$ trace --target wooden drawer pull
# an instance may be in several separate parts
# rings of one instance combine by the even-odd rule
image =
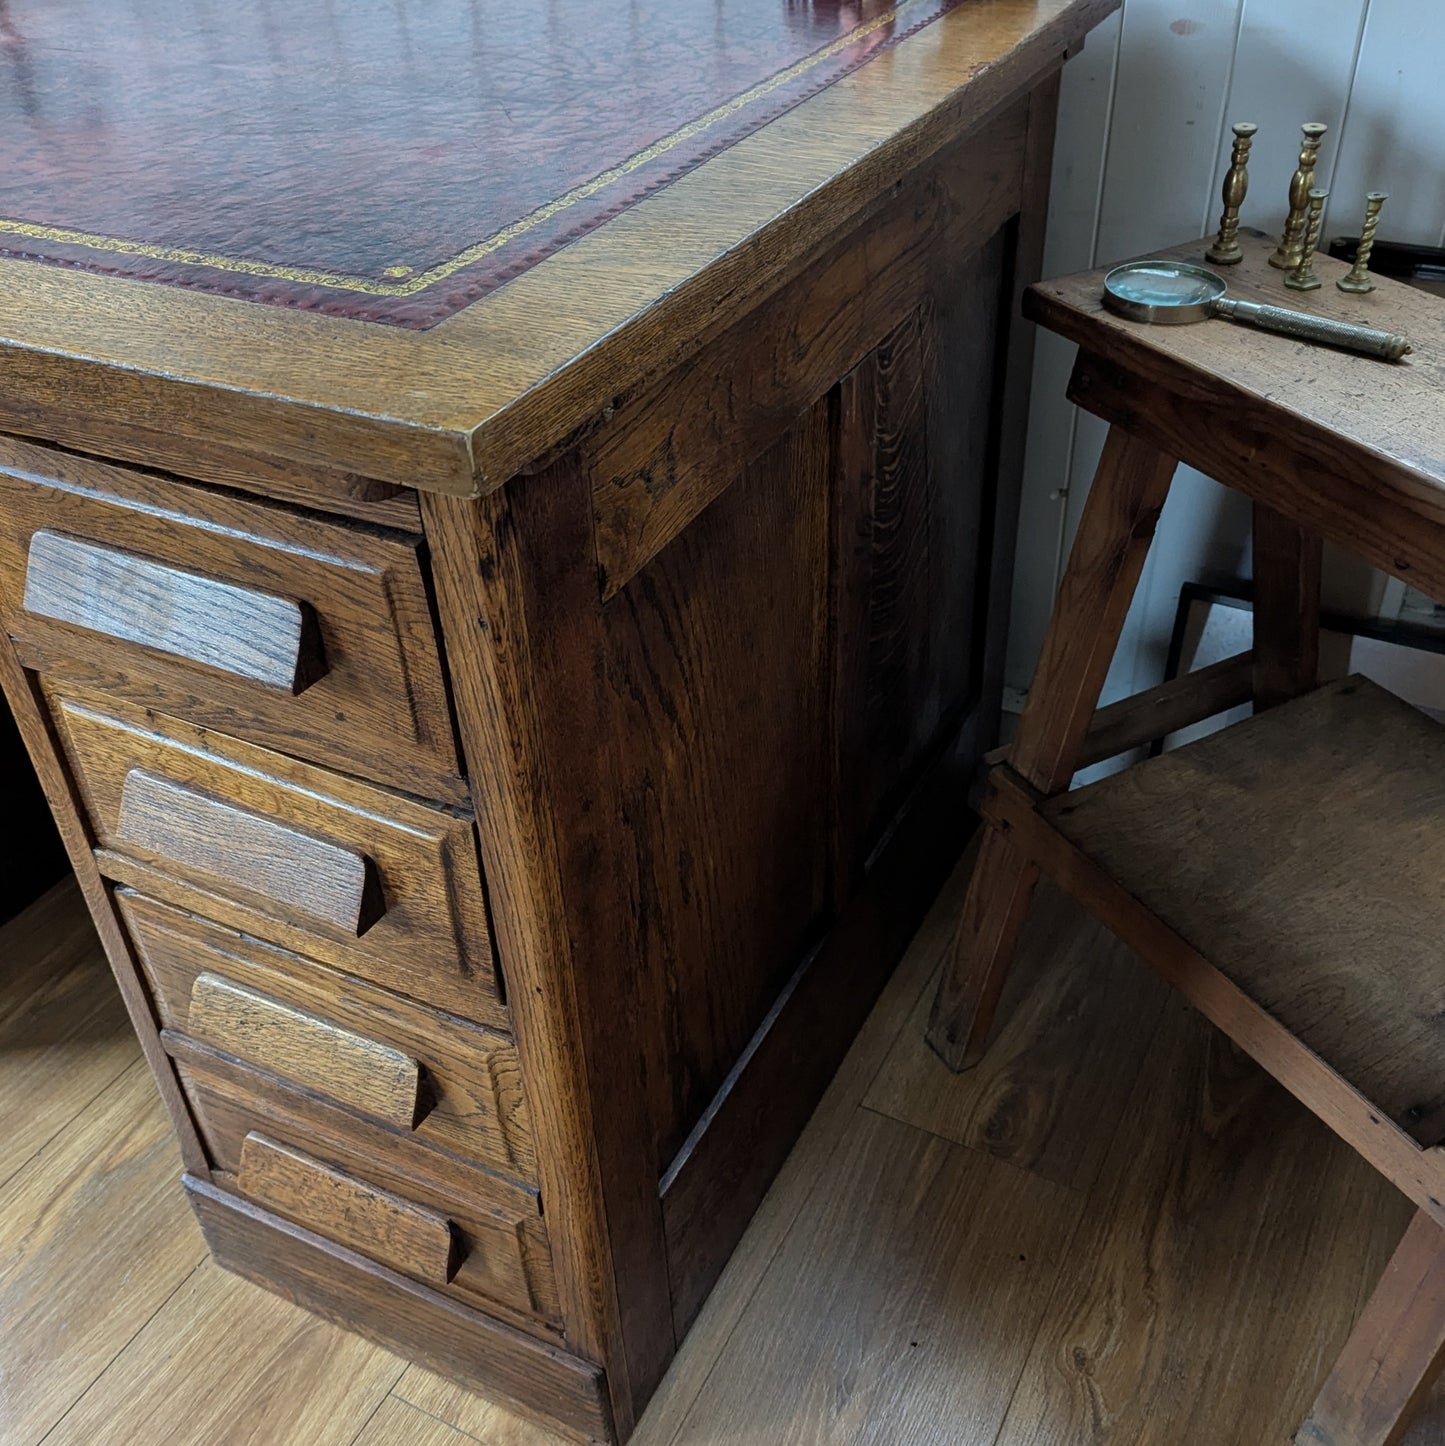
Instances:
[[[47,530],[38,530],[30,539],[23,602],[26,611],[191,660],[299,695],[328,670],[318,623],[312,608],[304,602],[254,591]]]
[[[373,861],[359,851],[322,839],[137,768],[130,770],[123,784],[117,831],[119,841],[266,898],[288,913],[296,914],[356,937],[364,935],[385,913],[385,899]]]
[[[189,1034],[227,1053],[408,1131],[419,1123],[430,1103],[424,1096],[422,1066],[417,1059],[211,972],[202,972],[192,985],[187,1020]]]
[[[446,1216],[376,1187],[252,1131],[243,1140],[237,1186],[243,1194],[280,1215],[414,1278],[439,1287],[450,1283],[462,1261],[461,1240]]]

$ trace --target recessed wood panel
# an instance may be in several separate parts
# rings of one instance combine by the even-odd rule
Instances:
[[[665,1166],[724,1079],[819,929],[825,902],[829,820],[827,621],[829,414],[826,400],[801,417],[787,436],[750,466],[695,523],[631,580],[603,609],[610,681],[621,701],[627,737],[622,804],[636,852],[645,953],[638,961],[639,1007],[648,1012],[649,1084],[660,1162]]]
[[[841,382],[839,399],[837,535],[839,790],[842,887],[863,867],[931,756],[979,697],[987,559],[980,544],[990,522],[994,481],[998,319],[1007,254],[1002,233],[951,272],[947,285],[894,328],[868,357]]]

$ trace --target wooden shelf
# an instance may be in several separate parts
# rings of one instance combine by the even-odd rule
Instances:
[[[1041,806],[1042,816],[1423,1147],[1445,1138],[1445,728],[1365,679],[1353,677]]]

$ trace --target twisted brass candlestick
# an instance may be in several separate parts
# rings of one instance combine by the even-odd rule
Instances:
[[[1248,182],[1247,164],[1253,137],[1259,127],[1253,123],[1236,123],[1231,127],[1235,137],[1232,150],[1231,164],[1225,175],[1222,188],[1223,209],[1218,234],[1214,243],[1206,253],[1206,259],[1217,265],[1232,265],[1241,261],[1242,253],[1237,241],[1241,205],[1246,195]]]
[[[1323,206],[1328,194],[1325,190],[1315,188],[1309,191],[1307,221],[1299,263],[1284,279],[1285,287],[1298,290],[1309,290],[1318,289],[1322,283],[1314,271],[1313,262],[1321,231]]]
[[[1319,147],[1328,127],[1325,123],[1312,122],[1303,124],[1301,128],[1304,136],[1299,157],[1299,166],[1291,180],[1289,191],[1289,211],[1278,247],[1268,258],[1270,265],[1280,269],[1293,269],[1299,265],[1302,240]]]
[[[1369,192],[1366,199],[1366,212],[1356,257],[1350,271],[1336,282],[1338,289],[1352,293],[1365,293],[1374,289],[1375,284],[1368,273],[1368,265],[1373,245],[1379,214],[1388,194],[1381,192]]]

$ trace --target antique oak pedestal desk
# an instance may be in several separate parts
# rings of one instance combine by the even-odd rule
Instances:
[[[1327,537],[1439,599],[1445,599],[1445,304],[1389,280],[1359,298],[1335,290],[1345,264],[1318,259],[1323,290],[1288,294],[1266,261],[1272,243],[1254,234],[1227,278],[1231,295],[1292,306],[1408,336],[1416,351],[1399,366],[1209,321],[1193,327],[1142,326],[1102,311],[1102,271],[1035,286],[1027,297],[1032,315],[1080,345],[1069,395],[1111,424],[1017,736],[991,775],[984,806],[986,835],[929,1031],[936,1050],[956,1068],[981,1052],[1016,936],[1041,869],[1066,888],[1420,1207],[1296,1440],[1310,1446],[1391,1446],[1445,1356],[1445,728],[1360,677],[1317,687],[1321,539]],[[1254,633],[1252,650],[1096,712],[1095,706],[1178,459],[1254,499]],[[1072,792],[1074,770],[1253,698],[1256,717]],[[1204,242],[1169,253],[1200,264]]]
[[[777,4],[778,0],[290,5],[278,35],[261,7],[10,0],[0,41],[0,668],[179,1135],[194,1209],[222,1263],[586,1441],[627,1436],[950,860],[967,826],[959,795],[997,711],[1017,468],[1027,345],[1012,316],[1038,261],[1059,66],[1115,0]]]

